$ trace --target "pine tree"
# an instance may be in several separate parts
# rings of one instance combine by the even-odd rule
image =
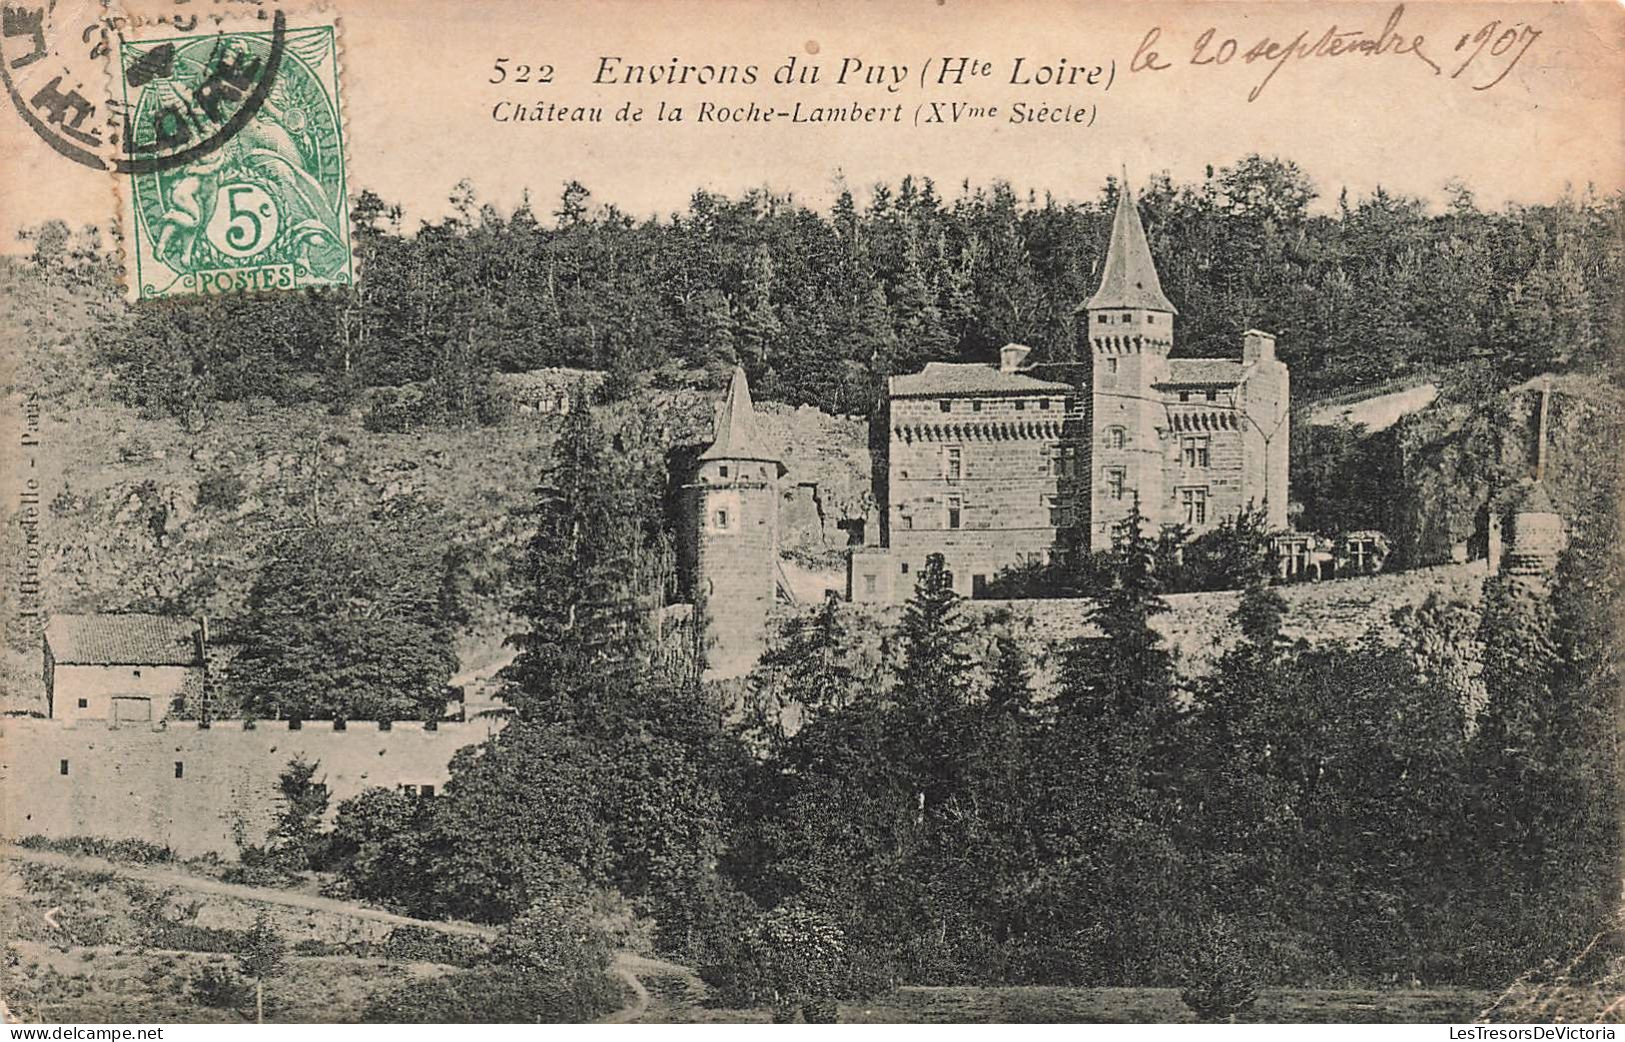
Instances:
[[[993,710],[1017,718],[1025,717],[1033,711],[1031,675],[1027,657],[1016,640],[1008,635],[1002,634],[995,639],[995,654],[992,680],[989,686],[987,700]]]
[[[629,467],[606,452],[607,439],[587,408],[574,409],[566,419],[544,487],[539,490],[535,512],[537,530],[527,546],[522,573],[525,586],[514,611],[530,625],[508,640],[519,652],[503,673],[506,699],[522,716],[616,728],[613,718],[625,711],[653,651],[652,613],[658,607],[664,566],[660,549],[651,545],[650,492],[635,485],[648,475],[629,473]],[[585,387],[575,400],[585,401]]]
[[[323,839],[320,828],[329,804],[329,795],[326,783],[314,781],[320,763],[308,761],[300,754],[290,761],[279,777],[281,810],[269,837],[273,853],[292,871],[302,871],[315,867],[320,856]]]
[[[1112,582],[1099,599],[1090,619],[1102,636],[1075,640],[1064,662],[1059,704],[1063,713],[1090,718],[1111,715],[1123,721],[1156,716],[1171,707],[1173,681],[1172,660],[1150,620],[1169,609],[1162,597],[1156,566],[1157,542],[1146,535],[1145,520],[1136,502],[1129,517],[1124,520],[1119,539],[1110,556]]]
[[[966,628],[959,615],[959,600],[941,554],[930,554],[917,577],[914,592],[906,606],[897,641],[900,664],[892,696],[896,708],[894,738],[900,759],[916,776],[922,813],[947,796],[954,786],[963,739],[963,712],[969,700],[969,655],[965,646]]]
[[[813,613],[795,615],[785,621],[770,642],[749,678],[745,728],[762,748],[779,748],[786,739],[784,720],[787,711],[800,717],[802,725],[845,708],[858,696],[859,679],[851,661],[850,638],[837,601],[832,595]]]

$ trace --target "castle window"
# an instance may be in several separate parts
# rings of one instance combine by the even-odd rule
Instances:
[[[1100,315],[1100,320],[1102,324],[1110,324],[1112,320],[1112,316],[1108,313]]]
[[[952,401],[948,399],[939,400],[939,408],[942,413],[947,413],[951,412],[952,406]]]
[[[142,674],[140,669],[133,669],[132,672],[133,676],[137,678],[141,677]]]
[[[183,761],[174,761],[174,777],[181,780],[184,776],[184,765]]]
[[[88,698],[79,698],[77,701],[77,708],[82,709],[88,709]]]
[[[1153,314],[1148,314],[1146,317],[1146,324],[1154,324],[1155,318]]]
[[[1207,515],[1207,488],[1188,488],[1180,490],[1180,500],[1186,523],[1193,525],[1205,524]]]
[[[1373,568],[1376,549],[1375,541],[1369,539],[1349,539],[1347,546],[1348,553],[1353,570],[1357,573],[1363,573]]]
[[[961,480],[963,473],[962,446],[950,446],[945,448],[945,475],[948,480],[953,481]]]
[[[1123,449],[1126,441],[1126,433],[1124,428],[1120,426],[1111,426],[1105,430],[1105,444],[1108,449]]]
[[[69,773],[69,760],[65,759],[61,759],[59,763],[59,774],[66,777]]]
[[[981,412],[983,407],[983,402],[980,400],[972,400],[972,412]]]
[[[962,500],[960,496],[949,496],[947,502],[947,527],[952,530],[961,528]]]
[[[904,575],[909,574],[909,563],[905,561],[900,563],[900,573]]]
[[[1107,372],[1114,375],[1118,372],[1119,364],[1118,366],[1119,360],[1114,357],[1107,359]]]
[[[719,466],[719,473],[722,478],[729,478],[730,470],[729,465],[723,464]]]
[[[1217,402],[1217,391],[1213,389],[1210,389],[1205,392],[1206,401],[1211,402]]]
[[[714,526],[717,530],[722,531],[728,530],[730,522],[729,514],[726,509],[720,509],[715,512],[714,519]]]
[[[1046,496],[1046,503],[1050,525],[1054,527],[1064,527],[1066,523],[1066,513],[1063,501],[1060,496]]]
[[[865,593],[872,595],[876,593],[877,587],[877,577],[873,574],[867,574],[863,576]]]
[[[1106,468],[1105,475],[1109,499],[1120,501],[1124,498],[1126,473],[1124,468],[1118,467]]]
[[[1015,411],[1025,411],[1026,402],[1023,400],[1017,400],[1014,404]]]
[[[1187,436],[1182,439],[1182,459],[1184,466],[1192,468],[1207,468],[1210,464],[1210,438],[1206,436]]]
[[[1308,545],[1306,540],[1293,540],[1282,544],[1282,568],[1284,577],[1289,578],[1299,575],[1306,571],[1308,563]]]
[[[1178,394],[1178,400],[1183,403],[1188,403],[1190,400],[1190,391],[1180,391]]]
[[[1044,398],[1045,399],[1040,399],[1039,406],[1041,410],[1049,410],[1051,405],[1050,399]]]

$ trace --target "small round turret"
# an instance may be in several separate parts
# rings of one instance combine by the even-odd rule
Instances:
[[[776,596],[778,580],[778,483],[786,469],[758,431],[745,372],[737,367],[719,413],[711,445],[699,456],[690,482],[685,486],[693,564],[694,600],[701,621],[707,679],[722,679],[741,675],[752,669],[764,646],[768,615]]]

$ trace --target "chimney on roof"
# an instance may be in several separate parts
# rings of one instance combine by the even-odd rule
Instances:
[[[1243,333],[1243,364],[1248,365],[1261,361],[1275,361],[1275,338],[1274,334],[1252,329]]]
[[[1001,348],[999,371],[1008,373],[1017,371],[1031,352],[1031,348],[1024,345],[1010,343]]]

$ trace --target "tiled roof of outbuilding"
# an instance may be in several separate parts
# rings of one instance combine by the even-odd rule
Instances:
[[[197,624],[191,618],[143,613],[115,613],[111,614],[55,615],[46,626],[45,635],[53,660],[60,665],[195,665],[200,663],[196,636]]]
[[[941,396],[1027,394],[1046,392],[1064,394],[1075,390],[1070,384],[1044,380],[1014,372],[1006,372],[988,364],[931,362],[919,373],[891,377],[889,383],[891,397],[936,397]]]

